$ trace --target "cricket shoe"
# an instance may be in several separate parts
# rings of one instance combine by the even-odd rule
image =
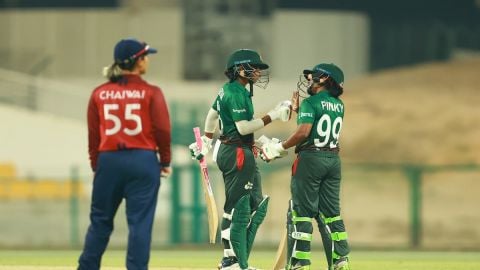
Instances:
[[[333,269],[336,270],[350,270],[349,262],[347,257],[342,257],[334,263]]]
[[[248,267],[248,269],[244,269],[240,268],[239,264],[237,263],[234,264],[229,266],[218,268],[221,270],[260,270],[262,269],[258,269],[253,267]]]
[[[222,258],[221,262],[219,263],[218,268],[220,270],[241,270],[241,268],[239,266],[237,258],[232,256],[233,257],[226,257]]]
[[[218,269],[221,270],[261,270],[254,267],[248,267],[248,269],[243,269],[239,266],[237,258],[232,256],[233,257],[224,257],[218,266]]]
[[[297,263],[293,266],[287,266],[286,268],[280,269],[283,270],[309,270],[311,269],[311,265],[301,265]]]

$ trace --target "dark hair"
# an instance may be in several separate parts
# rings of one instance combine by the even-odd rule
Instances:
[[[323,84],[327,90],[332,96],[337,97],[341,96],[343,93],[343,87],[342,87],[335,82],[332,77],[328,77],[328,78]]]
[[[131,57],[128,61],[117,63],[119,67],[123,70],[125,70],[132,71],[136,64],[139,59],[144,59],[146,54],[143,54],[135,58]]]
[[[227,69],[224,73],[224,74],[230,81],[231,82],[235,81],[238,77],[239,76],[238,71],[237,73],[234,67],[231,68]]]

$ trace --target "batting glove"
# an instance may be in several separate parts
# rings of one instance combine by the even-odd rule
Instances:
[[[212,142],[213,140],[204,135],[200,137],[202,142],[201,147],[198,147],[197,143],[195,142],[189,145],[189,147],[191,154],[191,158],[194,160],[200,160],[205,156],[206,156],[212,147]]]
[[[284,122],[286,122],[290,119],[291,113],[292,104],[290,100],[286,100],[281,102],[276,106],[276,107],[267,113],[270,117],[272,121],[279,119]]]
[[[281,141],[275,138],[273,138],[268,142],[263,144],[261,148],[260,158],[266,162],[269,162],[275,159],[280,158],[281,158],[287,155],[288,153],[283,147]]]

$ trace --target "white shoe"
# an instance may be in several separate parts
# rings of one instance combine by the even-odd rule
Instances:
[[[238,263],[234,263],[234,264],[228,266],[224,266],[219,268],[221,270],[242,270],[239,265]]]
[[[233,264],[232,265],[221,268],[218,269],[223,270],[260,270],[262,269],[258,269],[254,267],[248,267],[248,269],[244,269],[240,268],[239,264],[237,263]]]
[[[337,261],[334,265],[333,269],[336,270],[350,270],[348,258],[347,257],[343,257]]]

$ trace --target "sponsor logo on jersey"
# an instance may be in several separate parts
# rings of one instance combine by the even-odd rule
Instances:
[[[343,105],[339,103],[334,103],[327,101],[321,101],[321,105],[323,110],[328,110],[330,111],[342,113],[343,111]]]
[[[246,112],[246,109],[244,108],[242,109],[233,109],[231,110],[235,113],[241,113]]]
[[[300,118],[304,117],[308,117],[312,118],[313,117],[313,113],[300,112],[299,118],[300,116]]]
[[[145,90],[128,90],[124,89],[126,90],[115,91],[117,90],[104,90],[100,92],[99,96],[101,100],[114,99],[144,99],[145,97]]]

